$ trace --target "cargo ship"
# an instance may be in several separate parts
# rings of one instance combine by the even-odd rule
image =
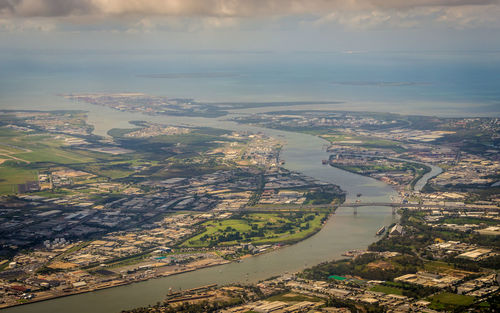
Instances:
[[[385,226],[382,226],[376,233],[377,236],[380,236],[381,235],[385,232],[386,228]]]

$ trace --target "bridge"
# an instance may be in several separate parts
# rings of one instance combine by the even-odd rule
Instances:
[[[461,210],[466,209],[472,211],[478,210],[491,211],[499,211],[500,209],[496,207],[478,207],[469,205],[457,204],[413,204],[407,203],[385,202],[347,202],[337,206],[344,208],[353,208],[353,213],[357,215],[357,207],[370,207],[379,206],[392,207],[393,214],[395,214],[397,208],[417,208],[426,210],[431,209]],[[297,210],[295,211],[312,210],[322,208],[332,208],[332,204],[312,205],[310,204],[306,205],[290,204],[279,207],[260,205],[252,207],[247,207],[240,210],[245,211],[261,212],[276,211],[284,211]]]
[[[406,204],[390,202],[364,202],[346,203],[341,204],[340,207],[349,207],[354,208],[354,207],[375,206],[381,206],[400,207],[420,207],[423,205],[417,204]]]
[[[347,203],[345,202],[338,207],[344,207],[353,208],[369,206],[387,206],[395,208],[411,208],[434,209],[467,209],[472,210],[477,209],[489,211],[491,210],[495,211],[499,208],[485,207],[479,207],[471,205],[457,204],[415,204],[405,203],[383,202],[365,202]]]

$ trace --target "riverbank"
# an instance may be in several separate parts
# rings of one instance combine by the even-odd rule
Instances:
[[[336,208],[334,208],[326,217],[325,221],[321,223],[321,227],[317,227],[311,232],[299,239],[286,242],[280,245],[276,245],[271,249],[267,249],[264,251],[252,254],[246,254],[232,260],[226,260],[215,263],[197,265],[196,262],[193,264],[178,266],[183,268],[172,271],[154,273],[150,276],[145,277],[132,280],[115,280],[86,289],[68,290],[64,290],[51,294],[38,296],[26,302],[22,302],[14,304],[0,304],[0,310],[40,302],[76,295],[93,292],[123,286],[134,284],[151,280],[174,276],[196,271],[207,268],[216,267],[230,263],[238,263],[245,259],[259,256],[279,250],[290,246],[306,239],[318,233],[326,223],[334,214]],[[169,267],[167,264],[165,267]]]
[[[381,225],[390,225],[393,221],[390,207],[373,207],[371,208],[360,208],[357,215],[352,215],[352,210],[345,208],[339,208],[315,235],[293,245],[286,246],[268,253],[210,268],[201,268],[197,270],[121,286],[93,291],[7,309],[3,311],[10,312],[66,312],[69,306],[76,313],[97,312],[115,312],[125,309],[157,302],[162,299],[167,289],[192,288],[200,285],[213,283],[224,284],[236,282],[253,282],[285,272],[297,271],[306,266],[341,257],[341,254],[348,250],[364,248],[377,239],[374,234]],[[189,118],[189,123],[204,126],[217,126],[221,128],[240,131],[260,132],[285,139],[286,143],[282,150],[283,158],[286,162],[285,169],[296,171],[322,181],[340,185],[347,193],[348,199],[361,192],[367,201],[387,202],[390,197],[396,195],[390,187],[371,179],[332,168],[326,171],[318,160],[324,159],[325,153],[322,149],[324,140],[310,135],[278,131],[241,125],[226,121],[219,122],[212,119]],[[183,122],[180,117],[176,122]]]
[[[82,294],[113,288],[124,286],[147,281],[154,279],[158,279],[163,277],[167,277],[176,275],[180,275],[186,273],[206,268],[214,267],[230,263],[229,261],[218,264],[213,264],[201,266],[194,268],[186,269],[178,271],[174,273],[162,274],[156,276],[139,279],[131,281],[124,281],[120,280],[115,282],[116,283],[105,284],[101,286],[97,286],[90,289],[77,290],[65,292],[63,290],[63,294],[52,295],[44,297],[44,296],[35,298],[31,300],[27,303],[9,304],[11,305],[0,304],[0,310],[40,302]]]
[[[336,207],[334,207],[325,218],[320,227],[313,228],[313,231],[298,239],[284,242],[282,244],[273,246],[272,249],[267,249],[263,251],[252,254],[246,254],[232,260],[216,261],[218,263],[205,264],[201,261],[192,263],[188,265],[176,266],[174,267],[182,267],[181,269],[169,270],[162,272],[161,267],[157,268],[161,271],[153,273],[149,276],[144,277],[132,280],[115,280],[86,289],[82,288],[74,290],[64,290],[51,293],[47,291],[48,295],[38,294],[36,298],[30,299],[29,302],[22,302],[14,304],[0,304],[0,309],[3,309],[45,301],[81,294],[112,288],[118,287],[171,276],[197,271],[206,268],[215,267],[230,263],[238,263],[245,259],[259,256],[264,254],[271,253],[277,250],[285,248],[304,240],[318,233],[330,218],[334,215]],[[165,265],[165,268],[173,266]],[[202,263],[197,265],[196,263]]]
[[[416,187],[416,185],[424,176],[432,171],[432,168],[428,165],[422,163],[418,163],[414,162],[411,160],[406,160],[406,162],[418,164],[422,165],[425,169],[421,172],[418,172],[416,176],[412,178],[409,184],[405,185],[392,185],[396,188],[401,191],[403,191],[408,187],[413,191],[417,191],[415,187]],[[343,166],[336,164],[335,164],[330,161],[328,164],[333,167],[350,172],[354,174],[362,175],[364,176],[373,178],[378,180],[381,181],[380,179],[371,176],[372,173],[361,172],[353,170],[348,166]]]

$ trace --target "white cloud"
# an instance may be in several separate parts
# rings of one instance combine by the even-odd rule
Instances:
[[[117,27],[132,32],[147,32],[156,29],[182,29],[186,30],[231,28],[238,27],[243,20],[270,18],[275,21],[285,17],[295,17],[298,24],[308,24],[318,27],[326,27],[332,24],[354,29],[367,29],[388,27],[409,28],[436,25],[458,28],[485,27],[499,27],[500,0],[0,0],[0,18],[7,20],[29,20],[35,18],[45,18],[48,24],[54,25],[58,23],[89,24],[105,24],[109,27],[108,21],[112,20],[115,25],[122,24],[126,27]]]
[[[462,6],[451,6],[419,7],[402,10],[392,8],[384,10],[383,9],[335,12],[320,17],[310,23],[315,27],[328,27],[332,25],[340,25],[352,29],[401,28],[434,27],[446,27],[458,29],[473,28],[500,28],[500,21],[497,16],[500,16],[500,6],[496,5],[489,5],[475,6],[466,5]]]
[[[0,19],[0,31],[16,32],[33,31],[49,32],[55,30],[58,24],[53,21],[49,20],[33,19]]]
[[[436,21],[446,24],[453,27],[460,28],[494,27],[498,27],[500,20],[500,7],[496,5],[489,5],[487,6],[477,7],[473,6],[451,7],[442,9],[439,16]]]

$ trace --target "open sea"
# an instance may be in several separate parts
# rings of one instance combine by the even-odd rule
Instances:
[[[341,101],[337,104],[308,106],[300,108],[380,111],[448,116],[500,116],[500,52],[372,52],[290,52],[286,53],[263,51],[246,52],[224,51],[178,52],[166,51],[71,51],[25,51],[0,49],[0,109],[67,109],[76,105],[65,100],[58,94],[71,93],[88,93],[139,92],[176,98],[192,98],[199,101],[232,101],[255,102],[282,101]]]

